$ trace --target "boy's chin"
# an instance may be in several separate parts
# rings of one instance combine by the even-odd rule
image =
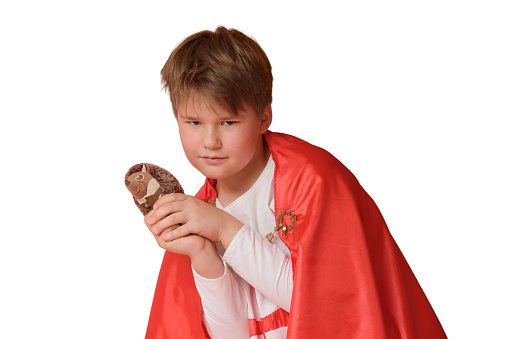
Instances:
[[[216,173],[215,173],[212,171],[202,170],[198,169],[199,172],[204,176],[209,179],[216,180],[220,179],[221,176]]]

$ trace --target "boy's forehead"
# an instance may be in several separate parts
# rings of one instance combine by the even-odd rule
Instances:
[[[203,115],[213,113],[222,119],[226,119],[234,117],[238,117],[238,114],[233,113],[223,105],[220,104],[217,100],[204,98],[203,96],[190,94],[181,103],[177,111],[179,117],[188,119],[191,118],[198,118]]]

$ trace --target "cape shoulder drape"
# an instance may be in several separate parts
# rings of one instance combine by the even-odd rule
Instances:
[[[392,237],[378,208],[350,171],[334,157],[324,150],[292,136],[267,131],[265,137],[276,165],[274,177],[275,223],[283,226],[278,231],[280,237],[290,250],[294,277],[294,283],[287,338],[447,338],[441,325],[413,273]],[[206,333],[202,324],[200,298],[195,288],[189,257],[166,252],[163,261],[157,284],[146,337],[150,339],[175,338],[207,338]],[[196,196],[210,202],[217,198],[213,180],[208,179]]]

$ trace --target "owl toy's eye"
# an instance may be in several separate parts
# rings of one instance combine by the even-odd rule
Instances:
[[[142,181],[144,179],[144,175],[141,173],[139,174],[135,177],[136,182],[137,181]]]

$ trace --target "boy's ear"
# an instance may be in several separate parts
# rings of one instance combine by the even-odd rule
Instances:
[[[270,102],[264,109],[260,120],[261,122],[260,127],[260,131],[262,134],[266,132],[269,128],[271,124],[272,120],[272,110]]]

